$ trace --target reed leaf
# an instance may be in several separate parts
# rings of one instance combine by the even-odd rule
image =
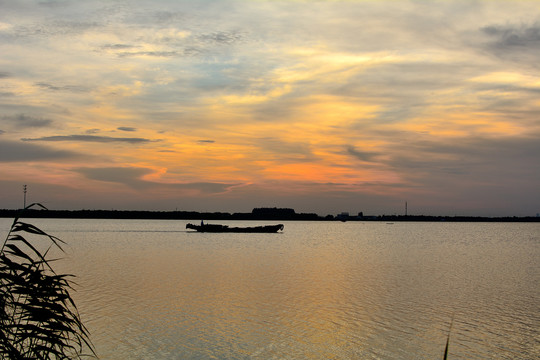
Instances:
[[[34,225],[20,221],[18,216],[14,220],[6,239],[0,249],[0,359],[78,359],[89,356],[96,357],[88,332],[81,320],[76,306],[68,291],[73,289],[71,281],[72,275],[55,273],[51,265],[54,260],[47,256],[52,247],[63,251],[61,247],[65,242],[58,238],[47,233]],[[35,207],[46,209],[42,204],[33,204],[25,209]]]
[[[444,353],[443,360],[447,360],[449,346],[450,334],[452,329],[454,317],[452,315],[451,323],[450,321],[450,326],[448,332],[446,344]]]

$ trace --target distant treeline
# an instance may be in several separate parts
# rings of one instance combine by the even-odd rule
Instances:
[[[250,213],[203,212],[187,211],[145,211],[123,210],[39,210],[29,209],[25,211],[24,218],[65,218],[88,219],[154,219],[177,220],[251,220],[330,221],[375,221],[398,222],[402,221],[433,222],[437,221],[460,222],[540,222],[540,217],[487,217],[453,216],[405,215],[390,215],[364,216],[362,212],[357,216],[350,216],[341,214],[336,216],[328,215],[323,217],[313,213],[296,213],[294,209],[286,208],[256,208]],[[0,217],[11,218],[21,215],[21,210],[5,209],[0,209]]]
[[[367,221],[385,221],[390,222],[397,221],[395,222],[403,221],[426,222],[444,221],[451,222],[540,222],[540,217],[534,217],[530,216],[526,217],[515,217],[517,216],[509,217],[485,217],[463,216],[440,216],[418,215],[381,215],[377,216],[367,216],[356,220]]]
[[[324,220],[316,214],[312,213],[297,213],[292,209],[264,208],[258,208],[249,213],[204,212],[186,211],[146,211],[124,210],[39,210],[29,209],[25,210],[24,217],[29,218],[57,218],[98,219],[159,219],[182,220]],[[5,209],[0,211],[0,217],[14,217],[20,215],[21,210],[11,210]]]

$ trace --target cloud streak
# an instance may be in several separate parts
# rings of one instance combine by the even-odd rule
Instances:
[[[12,123],[16,128],[36,128],[49,127],[53,124],[53,120],[30,116],[25,114],[18,114],[11,116],[2,116],[2,120]]]
[[[116,142],[121,143],[137,144],[141,144],[158,141],[159,140],[154,140],[142,138],[133,138],[111,137],[106,136],[86,135],[58,135],[56,136],[49,136],[37,138],[23,138],[20,140],[27,141],[33,141],[56,142],[70,141],[77,142],[85,142],[108,143],[112,143]]]
[[[494,24],[482,27],[480,30],[487,38],[486,49],[502,59],[506,59],[522,65],[529,66],[538,69],[540,61],[540,23],[536,21],[530,24],[524,23],[516,24],[508,23],[504,25]]]
[[[207,182],[179,183],[167,183],[145,180],[144,177],[154,173],[153,169],[136,167],[107,167],[103,168],[77,168],[73,170],[79,173],[90,179],[105,182],[116,183],[130,187],[135,189],[151,191],[160,191],[158,189],[186,191],[195,191],[204,194],[216,194],[228,192],[232,187],[240,185],[238,184],[215,183]]]
[[[60,160],[79,158],[82,156],[76,152],[64,150],[56,150],[43,146],[6,140],[0,140],[0,162],[32,162],[36,161],[40,162]]]
[[[35,86],[45,90],[55,91],[59,91],[80,92],[84,92],[88,91],[87,89],[81,86],[68,85],[62,86],[58,86],[43,82],[37,82],[39,83],[35,83]]]
[[[513,49],[536,50],[540,49],[540,23],[536,23],[529,26],[522,24],[518,26],[504,25],[492,25],[481,28],[482,31],[493,39],[492,46],[498,49],[503,50]]]
[[[133,127],[119,127],[116,129],[122,131],[127,132],[135,132],[137,129]]]

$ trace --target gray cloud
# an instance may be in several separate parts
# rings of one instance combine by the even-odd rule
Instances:
[[[196,37],[196,41],[204,43],[209,43],[225,45],[231,45],[240,41],[245,37],[242,34],[236,31],[216,31],[216,32],[201,34]]]
[[[381,155],[379,152],[375,152],[361,151],[357,149],[353,146],[348,146],[347,149],[347,153],[352,156],[359,160],[367,162],[371,162],[373,161]]]
[[[179,52],[175,51],[139,51],[137,52],[119,52],[117,55],[120,57],[145,56],[156,57],[173,57],[178,56],[181,54]]]
[[[450,140],[438,141],[425,139],[412,142],[405,140],[398,144],[394,144],[387,152],[392,155],[382,162],[405,177],[425,185],[431,182],[431,186],[439,181],[451,181],[449,175],[453,175],[459,178],[466,176],[466,180],[471,184],[478,182],[486,184],[501,183],[512,184],[527,179],[528,183],[540,182],[540,169],[536,166],[537,156],[540,152],[540,134],[533,134],[528,136],[491,138],[485,137],[464,137]],[[516,179],[514,174],[519,174],[523,179]]]
[[[107,167],[105,168],[79,168],[73,170],[79,173],[90,179],[95,180],[109,182],[119,183],[136,188],[141,188],[148,187],[152,183],[139,179],[143,176],[152,173],[152,169],[129,167]]]
[[[199,140],[196,142],[202,144],[209,143],[215,143],[215,141],[213,140]]]
[[[410,149],[414,151],[419,150],[423,152],[437,154],[452,154],[460,157],[459,161],[467,161],[467,158],[473,161],[480,159],[483,161],[490,159],[495,162],[504,159],[531,159],[540,153],[540,134],[534,133],[525,136],[503,137],[465,137],[445,141],[420,141],[415,144],[409,144]]]
[[[506,49],[511,48],[524,48],[528,49],[533,48],[540,49],[540,24],[537,23],[532,25],[525,25],[523,24],[518,26],[514,25],[492,25],[481,28],[482,31],[495,40],[491,44],[498,48]]]
[[[6,78],[10,77],[10,74],[7,72],[0,72],[0,78]]]
[[[52,125],[52,120],[21,114],[15,115],[3,116],[2,120],[8,121],[18,128],[33,128],[48,127]]]
[[[174,11],[174,3],[172,3],[167,6],[167,10],[160,9],[156,11],[155,8],[145,11],[137,10],[127,15],[125,20],[127,24],[149,27],[147,26],[158,26],[167,27],[171,25],[175,25],[182,21],[185,22],[187,17],[183,12],[179,11]]]
[[[129,138],[109,137],[105,136],[85,135],[69,135],[65,136],[52,136],[37,138],[24,138],[20,140],[27,141],[49,141],[53,142],[60,141],[71,141],[94,142],[103,143],[120,142],[134,144],[154,142],[160,140],[154,140],[142,138]]]
[[[261,148],[270,154],[276,154],[283,160],[306,161],[310,161],[315,159],[310,147],[307,143],[299,142],[292,142],[284,141],[278,138],[271,137],[262,138],[256,139],[254,145]]]
[[[0,162],[15,162],[38,161],[43,161],[65,159],[80,156],[80,154],[68,151],[51,149],[45,146],[38,145],[5,140],[0,140]]]
[[[531,25],[526,24],[514,25],[509,24],[505,25],[492,25],[483,27],[479,30],[489,39],[485,47],[488,51],[503,59],[509,60],[513,62],[529,66],[536,68],[540,67],[540,25],[538,22]]]
[[[105,50],[123,50],[137,48],[138,46],[131,45],[127,44],[107,44],[100,47]]]
[[[81,86],[71,85],[62,86],[58,86],[43,82],[42,82],[35,83],[35,87],[36,86],[43,89],[53,91],[58,91],[77,92],[86,92],[89,90],[86,88]]]
[[[125,14],[124,25],[142,27],[153,30],[161,35],[155,36],[150,32],[129,41],[116,43],[105,44],[99,47],[99,51],[113,52],[120,58],[138,57],[142,56],[163,58],[184,57],[213,54],[217,51],[221,51],[247,39],[244,33],[236,29],[229,29],[227,25],[217,28],[215,23],[209,24],[192,13],[189,17],[181,12],[167,11],[151,11],[142,13],[137,12]],[[172,28],[187,30],[184,37],[166,33]],[[161,46],[162,50],[144,51],[148,44]],[[163,34],[160,30],[166,30]],[[178,27],[180,22],[182,26]]]
[[[159,183],[142,179],[143,176],[153,173],[152,169],[137,167],[106,167],[104,168],[78,168],[73,170],[93,180],[117,183],[122,184],[137,189],[147,189],[156,188],[186,190],[195,190],[204,193],[213,194],[227,192],[231,188],[240,184],[215,183],[209,182],[177,183]]]
[[[54,21],[35,23],[31,25],[23,25],[15,27],[15,36],[18,38],[25,38],[46,37],[76,35],[82,34],[89,30],[101,27],[103,25],[98,21],[78,21],[54,20]]]
[[[133,127],[118,127],[117,130],[128,132],[135,132],[137,129]]]
[[[42,0],[37,3],[41,6],[46,7],[56,8],[68,6],[70,1],[68,0]]]
[[[171,184],[170,187],[179,189],[194,190],[199,191],[202,193],[210,194],[214,194],[223,193],[229,191],[233,187],[241,185],[237,183],[236,184],[224,183],[202,182],[192,182],[194,183],[176,184]]]

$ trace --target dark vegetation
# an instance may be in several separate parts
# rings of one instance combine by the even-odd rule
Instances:
[[[447,360],[448,356],[448,352],[450,339],[450,334],[452,329],[453,323],[453,316],[452,318],[448,332],[447,339],[444,352],[443,359],[443,360]]]
[[[85,356],[96,357],[87,330],[82,323],[75,304],[69,293],[72,289],[71,275],[56,274],[51,265],[54,260],[49,257],[49,251],[56,249],[62,250],[63,241],[54,236],[50,235],[33,225],[20,220],[19,216],[36,207],[45,208],[38,204],[33,204],[18,213],[0,250],[0,358],[13,360],[34,359],[76,359]],[[84,351],[89,351],[90,355],[84,355]]]
[[[540,217],[484,217],[462,216],[440,216],[418,215],[364,215],[360,212],[358,216],[340,215],[335,216],[331,215],[323,216],[313,213],[296,213],[294,209],[284,208],[256,208],[250,213],[205,212],[185,211],[144,211],[122,210],[50,210],[28,209],[25,213],[26,218],[53,218],[106,219],[158,219],[181,220],[255,220],[310,221],[382,221],[389,222],[412,221],[417,222],[421,221],[428,222],[438,221],[459,222],[540,222]],[[16,217],[19,210],[0,209],[0,217]]]

